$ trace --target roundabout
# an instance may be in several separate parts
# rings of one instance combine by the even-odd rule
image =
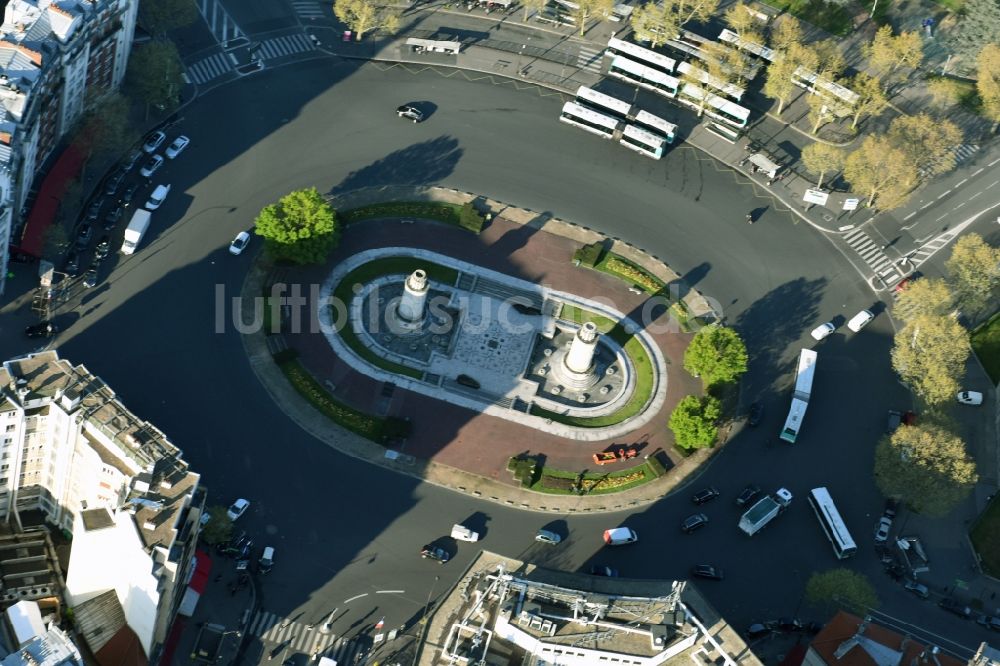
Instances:
[[[606,559],[633,578],[683,577],[694,563],[709,560],[728,571],[725,584],[705,587],[705,595],[738,627],[765,616],[794,614],[810,572],[838,565],[804,503],[793,507],[768,533],[749,542],[738,537],[733,497],[749,481],[768,489],[786,486],[799,497],[812,485],[829,485],[847,522],[861,531],[882,503],[871,480],[871,448],[881,429],[885,407],[905,399],[885,360],[891,342],[887,317],[874,321],[863,336],[824,340],[805,435],[793,448],[774,444],[788,400],[793,361],[820,317],[869,307],[872,294],[821,234],[761,201],[727,168],[683,145],[655,164],[558,125],[559,98],[505,87],[323,60],[247,78],[194,101],[184,111],[183,132],[192,138],[189,162],[164,167],[176,191],[158,212],[147,247],[119,263],[106,284],[86,295],[60,352],[82,360],[184,449],[186,459],[203,474],[213,501],[236,496],[253,499],[244,526],[273,525],[281,560],[268,580],[261,607],[284,618],[302,613],[319,623],[344,599],[355,598],[345,622],[384,615],[390,627],[404,623],[459,576],[473,551],[459,549],[446,567],[420,559],[419,548],[473,514],[482,517],[484,547],[555,568],[575,570]],[[502,210],[483,238],[439,233],[439,225],[372,222],[367,232],[380,246],[419,247],[433,238],[435,252],[592,300],[611,294],[619,312],[630,314],[648,300],[614,278],[592,271],[570,279],[575,242],[557,238],[558,253],[538,250],[535,229],[556,217],[628,242],[671,266],[681,298],[695,290],[718,302],[725,320],[745,337],[751,360],[740,403],[759,400],[767,407],[761,427],[733,432],[723,451],[698,471],[697,483],[721,488],[724,496],[705,509],[713,524],[691,536],[681,535],[678,523],[692,511],[689,496],[697,485],[640,506],[608,501],[607,513],[522,511],[521,501],[495,502],[469,479],[458,493],[363,461],[363,438],[341,431],[334,435],[348,456],[318,442],[256,378],[274,364],[267,346],[245,348],[229,320],[230,299],[239,296],[255,250],[231,258],[225,246],[266,205],[295,188],[315,186],[339,202],[362,188],[379,188],[384,200],[405,200],[392,190],[436,186],[477,193],[532,210],[533,223],[504,225]],[[453,447],[483,436],[469,429],[468,411],[400,388],[387,408],[445,415],[415,424],[411,442],[424,441],[435,456],[460,455]],[[382,383],[353,377],[323,337],[288,334],[289,342],[340,390],[377,410]],[[491,418],[484,435],[524,452],[551,435],[533,430],[511,437],[510,421]],[[392,113],[401,99],[434,99],[439,109],[422,124],[396,123]],[[625,523],[643,535],[639,545],[609,553],[601,551],[601,531]],[[675,361],[668,366],[667,401],[700,390]],[[493,483],[509,483],[505,453],[478,447],[475,461],[494,470]],[[886,587],[884,606],[901,616],[924,622],[903,591]],[[559,520],[569,537],[555,549],[533,542],[533,531]],[[664,334],[665,359],[681,359],[685,334]],[[879,562],[859,555],[850,565],[882,584]],[[668,448],[662,417],[645,430],[652,447]],[[304,268],[297,282],[321,285],[330,271]],[[347,233],[339,252],[363,251],[371,247]],[[753,206],[769,207],[751,228],[742,217]],[[405,594],[375,596],[376,590],[405,590]]]

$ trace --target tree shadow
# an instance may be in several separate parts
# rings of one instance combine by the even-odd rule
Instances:
[[[427,186],[439,182],[452,174],[463,154],[456,139],[449,137],[440,137],[398,150],[377,161],[347,175],[340,184],[333,187],[327,194],[334,196],[343,195],[363,188],[392,186],[396,187],[417,186]]]

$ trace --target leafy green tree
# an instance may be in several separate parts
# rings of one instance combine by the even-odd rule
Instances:
[[[867,205],[872,206],[877,198],[881,209],[887,210],[897,207],[906,201],[910,190],[906,184],[916,178],[917,166],[907,159],[907,155],[883,136],[870,135],[866,137],[860,146],[848,155],[844,168],[844,176],[851,185],[853,190],[868,199]]]
[[[367,32],[380,29],[393,34],[399,30],[400,13],[392,7],[378,4],[372,0],[335,0],[333,8],[336,17],[356,33],[359,42]]]
[[[808,116],[809,120],[812,124],[812,128],[811,132],[815,135],[822,126],[837,119],[837,112],[839,107],[831,100],[825,97],[818,95],[809,95],[806,100],[808,106],[810,110]]]
[[[694,337],[685,351],[684,360],[684,368],[695,376],[700,376],[706,386],[736,381],[747,370],[748,354],[744,343],[738,334],[732,328],[717,326],[708,326],[700,330]]]
[[[198,11],[194,0],[143,0],[139,5],[139,15],[138,19],[141,26],[151,34],[159,37],[172,30],[192,24],[198,19]]]
[[[849,88],[859,95],[859,99],[853,109],[853,118],[851,128],[855,129],[860,119],[864,115],[872,117],[877,117],[889,106],[889,101],[879,80],[863,72],[853,78]]]
[[[267,251],[272,258],[279,260],[288,260],[301,264],[322,262],[339,241],[340,231],[334,211],[314,187],[291,192],[276,203],[264,208],[255,221],[255,233],[265,239]]]
[[[869,61],[869,65],[876,74],[876,78],[880,79],[885,82],[891,78],[902,68],[917,69],[923,58],[923,45],[921,35],[915,32],[905,32],[894,36],[891,26],[885,25],[878,30],[872,42],[862,47],[862,53]]]
[[[799,89],[793,82],[792,75],[799,66],[794,60],[786,55],[784,55],[767,65],[766,76],[762,90],[766,96],[778,102],[777,114],[781,114],[785,105]]]
[[[680,27],[677,17],[672,11],[668,3],[647,2],[634,11],[630,21],[636,39],[650,42],[652,48],[662,45],[666,40],[674,38],[679,32]]]
[[[927,175],[939,175],[954,169],[956,162],[955,148],[961,144],[963,137],[961,130],[952,122],[944,119],[934,119],[924,112],[914,116],[901,115],[893,120],[888,129],[887,137],[894,147],[903,152],[910,163],[921,166]],[[920,171],[914,170],[910,178],[905,184],[909,187],[916,186]]]
[[[112,92],[92,102],[89,109],[80,120],[74,133],[73,144],[84,157],[84,174],[87,165],[93,156],[98,155],[106,156],[119,154],[128,148],[137,138],[137,133],[130,123],[130,105],[128,99],[119,93]]]
[[[944,280],[936,278],[922,278],[913,281],[898,295],[894,312],[895,316],[908,323],[921,316],[945,316],[952,312],[955,301],[955,297],[950,287]]]
[[[203,540],[210,545],[228,542],[232,537],[233,527],[233,523],[229,518],[227,514],[227,508],[223,506],[213,506],[207,507],[206,512],[210,517],[207,523],[201,528],[200,535]]]
[[[877,485],[884,495],[899,498],[913,511],[929,516],[943,516],[969,495],[978,480],[975,461],[971,458],[962,439],[931,419],[923,419],[921,423],[913,426],[903,425],[877,445],[875,452],[874,472]]]
[[[587,22],[594,18],[601,20],[609,20],[616,0],[575,0],[576,7],[570,9],[569,13],[576,22],[579,27],[579,33],[581,37],[585,34]]]
[[[1000,122],[1000,43],[987,44],[977,56],[977,88],[982,104],[984,114],[996,124]]]
[[[845,568],[840,568],[812,574],[806,585],[805,596],[810,604],[821,607],[831,612],[843,608],[852,613],[863,616],[879,606],[879,600],[873,586],[866,576]]]
[[[995,306],[1000,300],[997,290],[1000,285],[1000,248],[991,246],[978,234],[971,233],[963,236],[957,241],[946,264],[958,301],[964,310],[970,315],[974,315],[985,310],[989,306]]]
[[[959,388],[959,379],[963,376],[970,349],[969,334],[953,317],[924,314],[913,318],[896,334],[891,355],[893,367],[905,383],[929,405],[936,405],[952,401]]]
[[[815,142],[804,147],[801,155],[804,165],[811,173],[818,174],[817,188],[822,188],[823,181],[827,172],[836,171],[843,168],[846,154],[842,148],[825,143]]]
[[[931,104],[935,109],[943,111],[947,110],[955,106],[961,102],[964,92],[963,86],[956,80],[941,77],[943,78],[932,78],[926,82],[926,89],[931,98]]]
[[[673,433],[678,446],[689,449],[710,447],[716,440],[718,435],[717,422],[721,415],[721,406],[719,400],[711,396],[699,397],[690,395],[682,399],[671,414],[669,421],[669,426]]]
[[[784,54],[788,53],[793,47],[802,47],[804,40],[804,35],[799,21],[790,15],[785,14],[776,19],[771,29],[770,36],[771,46],[774,51]]]
[[[133,50],[128,63],[126,78],[129,87],[136,92],[140,101],[146,105],[147,111],[149,106],[170,110],[177,106],[179,94],[183,86],[183,66],[177,49],[173,42],[165,40],[154,40]]]

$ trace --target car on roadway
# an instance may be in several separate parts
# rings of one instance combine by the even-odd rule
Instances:
[[[93,262],[85,273],[83,279],[83,283],[84,287],[91,288],[97,285],[98,277],[98,264]]]
[[[859,332],[875,318],[875,314],[869,310],[865,309],[857,314],[848,321],[847,326],[852,332]]]
[[[689,534],[707,525],[709,521],[708,517],[704,514],[699,513],[691,515],[684,519],[681,524],[681,530],[685,533]]]
[[[618,570],[610,566],[601,564],[595,564],[590,567],[589,572],[590,575],[603,577],[616,578],[619,576]]]
[[[146,178],[151,178],[156,171],[161,167],[164,161],[163,157],[159,155],[153,155],[143,166],[140,170],[140,175]]]
[[[262,574],[267,574],[272,570],[274,562],[274,557],[275,549],[269,546],[264,548],[261,556],[258,561],[258,571]]]
[[[956,599],[950,598],[944,598],[939,601],[938,605],[943,609],[965,619],[970,619],[972,615],[971,609]]]
[[[737,506],[749,506],[756,499],[760,492],[760,488],[753,484],[748,484],[737,497],[735,501],[736,501]]]
[[[451,556],[447,551],[440,547],[428,544],[421,549],[421,558],[430,559],[436,561],[442,565],[450,560]]]
[[[48,320],[44,320],[34,325],[27,326],[24,331],[26,337],[31,339],[40,338],[52,338],[59,330],[55,324]]]
[[[398,107],[396,111],[398,117],[412,120],[414,123],[418,123],[424,120],[424,113],[413,105],[405,104]]]
[[[248,244],[251,235],[245,231],[241,231],[230,244],[229,249],[230,254],[235,255],[240,255],[244,250]]]
[[[691,573],[695,577],[719,581],[723,580],[724,576],[723,570],[715,566],[707,564],[701,564],[692,568]]]
[[[905,290],[915,281],[923,277],[922,271],[915,271],[896,284],[893,291],[898,294]]]
[[[131,171],[136,165],[141,158],[143,154],[143,150],[135,150],[129,154],[122,166],[126,172]]]
[[[832,322],[827,322],[813,329],[810,334],[812,338],[818,341],[822,340],[834,332],[836,328]]]
[[[155,131],[148,135],[143,145],[143,151],[148,154],[155,152],[163,143],[167,137],[163,131]]]
[[[250,501],[240,498],[235,500],[233,504],[227,509],[227,515],[231,521],[235,521],[241,517],[247,510],[250,505]]]
[[[760,638],[771,634],[774,630],[772,623],[752,623],[746,631],[747,638],[752,640],[753,639]]]
[[[80,260],[79,255],[76,251],[72,251],[67,256],[63,268],[63,272],[67,274],[70,277],[75,277],[79,274]]]
[[[151,211],[157,209],[161,206],[171,189],[171,184],[159,184],[150,195],[148,200],[145,205],[145,208]]]
[[[95,249],[95,258],[98,260],[102,260],[107,257],[110,251],[110,239],[109,235],[105,234],[100,239]]]
[[[165,154],[168,159],[174,159],[187,147],[191,140],[187,136],[181,135],[176,137],[169,147],[165,150]]]
[[[539,529],[533,539],[538,542],[553,545],[559,544],[562,540],[562,538],[559,534],[549,530],[543,529]]]
[[[903,416],[902,412],[895,410],[888,410],[887,417],[886,433],[891,434],[897,430],[901,424]]]
[[[892,524],[892,519],[884,515],[879,520],[879,522],[876,527],[875,534],[875,543],[885,543],[888,539]]]
[[[975,406],[977,405],[981,405],[983,401],[983,395],[981,392],[965,390],[958,393],[956,397],[958,402],[962,404]]]
[[[898,501],[892,498],[887,498],[885,502],[884,510],[884,514],[888,517],[893,518],[896,516],[898,508]]]
[[[1000,618],[992,616],[981,615],[976,619],[977,623],[984,627],[993,631],[1000,631]]]
[[[692,496],[692,502],[697,505],[700,505],[708,502],[714,499],[720,495],[720,492],[714,487],[710,486],[699,491]]]
[[[93,236],[93,227],[88,223],[82,223],[78,229],[75,245],[77,249],[82,249],[86,248]]]
[[[125,188],[120,197],[118,203],[122,208],[130,206],[136,192],[138,186],[134,183],[129,183]]]
[[[115,207],[105,216],[104,225],[104,230],[109,231],[115,228],[117,224],[121,219],[124,210],[120,207]]]
[[[756,401],[751,404],[748,412],[747,425],[750,427],[756,427],[761,422],[764,412],[764,404],[760,401]]]
[[[115,194],[121,185],[124,179],[126,173],[123,167],[119,167],[107,178],[105,189],[105,194],[111,196]]]
[[[915,595],[923,599],[927,599],[930,595],[928,587],[915,581],[908,581],[904,586],[905,589],[911,592]]]
[[[639,540],[636,532],[630,528],[626,527],[618,527],[611,529],[605,530],[603,534],[603,539],[605,544],[613,546],[625,545],[635,543]]]

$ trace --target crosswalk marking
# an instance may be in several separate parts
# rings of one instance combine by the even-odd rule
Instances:
[[[255,617],[249,626],[248,633],[257,636],[263,641],[278,646],[287,643],[290,650],[310,655],[327,656],[346,666],[353,664],[357,656],[365,650],[365,646],[372,641],[365,637],[357,637],[347,640],[335,633],[322,631],[322,625],[309,625],[293,621],[273,613],[261,610]]]
[[[270,39],[260,42],[260,46],[257,52],[263,60],[272,60],[314,49],[314,44],[306,35],[299,33]]]
[[[208,28],[218,42],[222,43],[243,36],[243,32],[239,28],[235,21],[231,18],[218,0],[198,0],[198,8]]]
[[[894,262],[883,252],[883,248],[872,240],[862,229],[856,229],[845,235],[844,239],[849,245],[888,287],[902,279],[902,274]]]
[[[577,64],[579,68],[597,73],[601,73],[601,66],[603,49],[595,49],[581,45],[578,57]]]
[[[187,67],[187,73],[190,80],[196,84],[203,84],[227,73],[232,71],[232,62],[228,55],[223,53],[218,53],[207,57]]]
[[[291,4],[295,12],[299,17],[307,19],[316,19],[323,18],[324,15],[319,3],[317,0],[291,0]]]

